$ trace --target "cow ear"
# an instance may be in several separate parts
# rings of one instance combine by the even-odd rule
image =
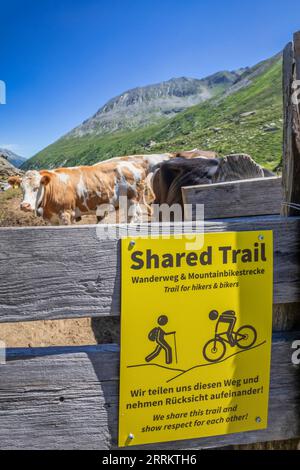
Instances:
[[[49,175],[46,175],[42,176],[42,177],[40,181],[40,185],[41,184],[45,186],[49,184],[50,180],[50,176]]]
[[[19,176],[13,176],[8,178],[8,184],[9,184],[13,187],[19,187],[22,181],[22,178]]]

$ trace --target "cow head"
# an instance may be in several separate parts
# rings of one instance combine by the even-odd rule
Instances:
[[[10,185],[15,188],[18,187],[20,187],[22,180],[23,179],[19,176],[12,176],[8,178],[8,182],[9,184]]]
[[[35,211],[37,206],[37,199],[40,194],[40,190],[41,174],[35,170],[31,170],[26,172],[22,178],[18,177],[14,177],[10,178],[8,182],[12,185],[16,185],[20,186],[23,192],[23,199],[20,205],[21,210],[28,212]]]

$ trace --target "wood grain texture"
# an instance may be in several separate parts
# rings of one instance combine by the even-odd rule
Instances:
[[[300,80],[300,31],[296,31],[293,36],[294,50],[295,70],[295,76],[296,80]]]
[[[283,197],[283,203],[281,210],[282,215],[289,216],[291,209],[288,204],[291,200],[291,187],[289,183],[290,181],[293,169],[292,144],[292,104],[291,100],[293,77],[293,61],[294,57],[293,50],[293,43],[291,42],[285,46],[283,53],[283,76],[282,80],[283,90],[283,115],[284,119],[283,130],[283,155],[282,162],[283,166],[282,173]]]
[[[269,178],[260,178],[236,181],[224,182],[187,187],[182,187],[183,202],[186,204],[192,204],[193,208],[191,212],[192,221],[196,217],[195,204],[204,204],[204,213],[205,219],[211,219],[231,217],[249,216],[279,214],[280,212],[282,197],[281,177],[271,177]]]
[[[295,80],[300,80],[300,34],[299,32],[294,35],[294,43],[289,43],[285,48],[283,54],[283,107],[284,111],[283,140],[283,170],[282,174],[283,192],[283,199],[282,214],[287,216],[290,215],[299,215],[299,208],[290,204],[300,204],[300,138],[299,103],[295,102],[292,96],[300,98],[299,85],[296,84]],[[295,95],[297,89],[299,90]]]
[[[112,239],[105,240],[98,238],[97,231],[100,227],[91,225],[74,227],[40,227],[0,229],[0,322],[7,322],[48,319],[87,317],[98,317],[108,315],[120,315],[120,245],[118,237],[125,233],[126,227],[121,227],[121,233]],[[300,301],[300,266],[299,262],[300,252],[300,217],[287,218],[278,216],[233,219],[205,221],[204,231],[211,232],[257,230],[274,230],[274,303],[288,303]],[[186,232],[202,231],[202,227],[191,223],[184,223]],[[143,231],[149,226],[144,224]],[[162,230],[160,226],[157,231]]]
[[[297,174],[294,175],[295,180],[297,177],[297,190],[298,204],[300,201],[300,184],[299,180],[300,172],[300,114],[300,31],[294,33],[293,39],[294,45],[294,68],[295,66],[294,74],[294,78],[296,81],[296,87],[297,91],[296,96],[296,102],[293,100],[294,107],[293,108],[294,111],[293,116],[293,130],[295,137],[295,143],[297,150],[297,166],[296,168]]]
[[[300,303],[288,303],[286,304],[277,304],[273,305],[273,315],[272,328],[274,332],[293,331],[293,330],[300,331]]]
[[[105,346],[8,350],[7,365],[0,365],[1,386],[0,391],[0,435],[1,449],[109,449],[117,447],[119,351],[116,345]],[[299,387],[300,383],[299,366],[291,365],[291,343],[293,339],[300,339],[300,332],[275,338],[273,344],[268,429],[214,437],[140,446],[137,448],[156,449],[196,449],[223,446],[233,444],[248,444],[253,442],[286,439],[300,437],[300,404]]]

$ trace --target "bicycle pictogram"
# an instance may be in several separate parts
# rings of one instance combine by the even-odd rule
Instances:
[[[254,327],[250,325],[243,325],[236,331],[233,330],[236,322],[236,313],[232,310],[227,310],[220,315],[216,310],[212,310],[209,314],[209,318],[213,321],[218,319],[215,329],[215,336],[204,345],[203,350],[203,357],[209,362],[218,362],[224,357],[227,348],[227,344],[232,347],[237,346],[240,348],[245,350],[253,346],[257,338],[257,333]],[[220,325],[227,325],[227,330],[220,332],[219,333]]]

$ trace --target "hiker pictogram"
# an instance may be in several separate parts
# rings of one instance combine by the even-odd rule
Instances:
[[[257,338],[257,333],[254,327],[250,325],[241,326],[237,331],[234,331],[234,327],[237,319],[234,311],[230,310],[224,311],[220,316],[217,310],[212,310],[209,314],[210,320],[214,321],[218,319],[215,328],[215,336],[204,345],[203,350],[203,355],[206,360],[210,362],[216,362],[221,360],[224,356],[226,352],[226,343],[232,347],[237,346],[242,349],[247,349],[253,346]],[[224,325],[228,327],[224,330],[220,331]]]
[[[153,352],[148,355],[145,359],[146,362],[149,362],[156,358],[161,352],[163,350],[165,353],[165,363],[170,365],[173,361],[173,350],[169,343],[166,341],[165,337],[169,335],[174,335],[174,345],[175,359],[177,363],[176,337],[176,331],[167,332],[162,329],[161,326],[165,326],[168,322],[168,318],[166,315],[162,315],[158,318],[157,322],[159,326],[156,327],[151,330],[148,335],[148,339],[151,341],[156,342],[157,345]]]

